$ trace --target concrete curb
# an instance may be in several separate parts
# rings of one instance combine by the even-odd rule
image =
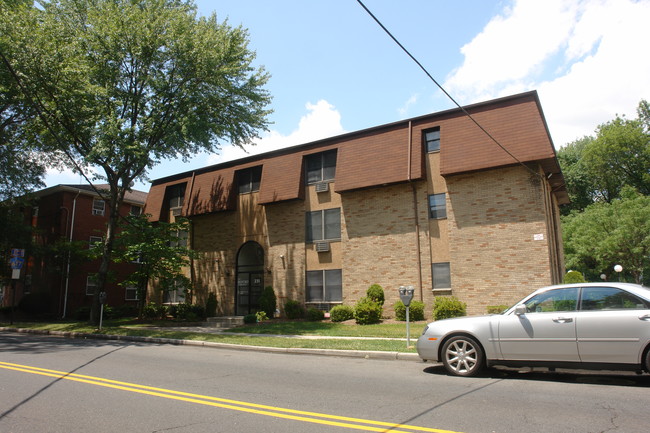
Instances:
[[[31,334],[56,336],[65,338],[107,340],[128,341],[145,343],[196,346],[219,349],[225,349],[277,353],[308,355],[345,357],[369,359],[411,361],[423,362],[416,353],[410,353],[375,351],[342,350],[326,349],[294,348],[285,348],[231,344],[227,343],[219,343],[196,340],[184,340],[167,338],[132,336],[126,336],[59,331],[39,330],[22,328],[0,327],[0,331]]]

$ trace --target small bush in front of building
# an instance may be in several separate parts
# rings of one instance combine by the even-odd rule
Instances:
[[[362,325],[379,323],[381,320],[383,309],[381,304],[367,297],[363,297],[356,303],[354,310],[354,316],[356,323]]]
[[[570,271],[565,274],[563,278],[563,282],[566,284],[578,283],[582,283],[586,282],[585,278],[584,278],[583,274],[578,271]]]
[[[166,318],[167,314],[169,311],[168,307],[151,302],[144,306],[142,314],[144,318],[149,319],[162,319]]]
[[[424,314],[424,310],[425,306],[423,302],[419,301],[411,301],[409,308],[409,321],[420,321],[425,319]],[[394,306],[396,320],[406,321],[406,307],[401,300],[395,303]]]
[[[507,305],[494,305],[492,306],[487,306],[487,314],[500,314],[504,311],[510,307]]]
[[[212,293],[209,293],[205,308],[206,317],[216,317],[217,313],[217,308],[218,304],[217,300],[216,295],[214,292],[210,292]]]
[[[256,319],[258,323],[269,319],[267,315],[264,311],[259,311],[255,313]]]
[[[172,315],[175,319],[179,320],[192,322],[197,321],[205,317],[205,309],[199,305],[195,305],[187,303],[180,303],[175,305],[172,309]]]
[[[385,297],[383,288],[379,285],[377,284],[372,284],[368,289],[366,293],[366,296],[371,299],[383,306],[385,301]]]
[[[252,313],[244,316],[244,320],[243,318],[245,324],[253,324],[257,323],[257,315],[253,313]]]
[[[89,306],[85,306],[79,308],[75,311],[73,316],[75,320],[82,321],[88,321],[90,318],[90,310],[91,310]]]
[[[288,319],[300,319],[304,317],[305,311],[301,303],[297,301],[293,300],[287,300],[284,305],[284,310],[286,315]]]
[[[447,297],[444,296],[440,297],[436,297],[434,302],[433,315],[434,320],[440,320],[448,318],[458,317],[466,315],[466,303],[462,302],[457,298],[453,296]]]
[[[306,314],[307,320],[312,321],[322,321],[324,318],[324,312],[316,308],[312,307],[310,307],[309,309],[308,307]]]
[[[332,322],[340,322],[352,319],[354,318],[354,310],[352,306],[346,305],[337,305],[330,310],[330,318]]]
[[[259,306],[260,310],[266,313],[267,318],[273,318],[277,307],[276,302],[276,296],[272,287],[267,285],[262,291],[259,298]]]

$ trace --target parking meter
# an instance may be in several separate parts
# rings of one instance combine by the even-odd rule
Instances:
[[[400,286],[399,291],[401,300],[403,304],[407,307],[409,307],[412,299],[413,298],[414,290],[413,286]]]
[[[101,291],[99,295],[99,300],[100,304],[105,304],[107,296],[106,292]]]
[[[402,302],[406,308],[406,314],[407,336],[407,348],[411,347],[410,346],[410,328],[409,307],[414,294],[414,290],[413,286],[400,286],[399,290],[400,296]]]

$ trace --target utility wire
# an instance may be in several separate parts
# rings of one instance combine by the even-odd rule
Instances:
[[[397,45],[410,57],[439,89],[483,132],[504,151],[518,163],[537,176],[541,175],[527,166],[506,148],[481,125],[479,123],[465,108],[461,106],[427,70],[400,42],[365,5],[361,0],[356,0],[359,4]]]

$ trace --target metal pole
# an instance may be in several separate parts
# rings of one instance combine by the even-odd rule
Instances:
[[[100,306],[100,315],[99,326],[99,330],[103,329],[102,328],[103,310],[103,304],[104,306],[103,302]]]
[[[407,332],[407,349],[410,348],[410,319],[409,315],[410,311],[410,307],[406,307],[406,312]]]
[[[10,320],[10,324],[13,325],[14,321],[15,300],[16,294],[16,279],[12,279],[12,284],[11,282],[12,290],[12,298],[11,309]]]

